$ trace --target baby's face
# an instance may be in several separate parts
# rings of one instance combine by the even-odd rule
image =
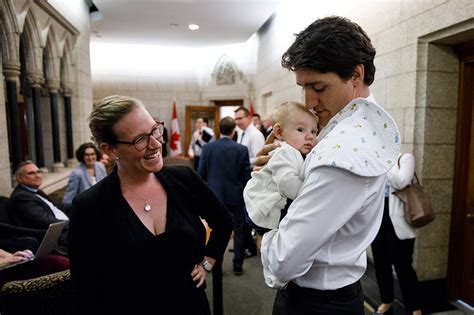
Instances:
[[[285,124],[282,129],[282,136],[283,140],[306,156],[316,144],[317,128],[317,123],[316,118],[307,113],[301,112],[294,112],[289,119],[290,121]]]

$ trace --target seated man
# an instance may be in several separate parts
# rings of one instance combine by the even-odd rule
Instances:
[[[10,197],[9,216],[14,223],[20,226],[31,228],[42,229],[46,230],[51,223],[62,221],[69,221],[68,217],[58,206],[54,204],[44,192],[39,189],[43,181],[43,177],[42,172],[33,162],[28,160],[20,163],[19,167],[16,173],[16,179],[18,184],[13,191]],[[68,224],[64,228],[58,241],[57,251],[62,254],[67,254],[67,236]]]

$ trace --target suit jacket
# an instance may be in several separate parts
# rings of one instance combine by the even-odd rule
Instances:
[[[244,206],[243,190],[247,182],[250,178],[250,168],[248,151],[246,147],[233,141],[229,138],[223,137],[217,141],[207,144],[203,149],[199,166],[198,171],[201,176],[209,185],[213,191],[224,204],[235,206]]]
[[[90,188],[93,184],[87,172],[86,164],[82,163],[75,168],[69,177],[67,188],[63,198],[63,202],[65,206],[70,206],[75,196],[84,191]],[[98,182],[104,178],[107,174],[106,170],[104,166],[101,162],[96,162],[95,167],[96,181]]]
[[[69,237],[69,254],[73,284],[76,295],[77,308],[81,314],[98,314],[113,313],[107,307],[132,307],[128,301],[118,301],[110,292],[127,285],[121,281],[124,273],[132,277],[143,270],[130,269],[128,265],[123,266],[123,260],[116,257],[129,254],[122,249],[130,240],[127,233],[134,230],[128,219],[131,210],[121,193],[120,182],[116,167],[111,174],[85,192],[77,196],[72,204]],[[222,257],[229,240],[232,229],[232,219],[230,213],[195,172],[187,166],[165,166],[155,175],[166,191],[168,203],[175,206],[166,210],[175,211],[185,218],[191,228],[197,231],[200,247],[196,250],[200,253],[191,264],[201,263],[204,255],[219,259]],[[145,267],[149,278],[164,276],[170,270]],[[200,218],[205,219],[212,231],[206,245],[206,232]],[[169,265],[181,264],[180,258],[169,255]],[[168,286],[174,283],[155,283],[151,286]],[[147,305],[156,301],[144,301]],[[156,253],[156,255],[166,255],[166,253]]]
[[[30,228],[43,229],[48,229],[49,224],[61,221],[56,218],[50,207],[33,192],[27,189],[21,185],[17,185],[13,191],[10,197],[8,210],[10,219],[17,225]],[[52,202],[45,193],[40,190],[38,192],[43,197]],[[56,206],[61,209],[57,204]]]

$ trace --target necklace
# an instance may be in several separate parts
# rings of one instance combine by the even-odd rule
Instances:
[[[123,181],[124,186],[128,188],[132,192],[144,201],[145,201],[144,211],[147,213],[151,211],[152,207],[151,207],[149,199],[150,199],[151,188],[150,188],[146,197],[144,197],[142,196],[132,189],[132,187],[127,184],[124,182]]]

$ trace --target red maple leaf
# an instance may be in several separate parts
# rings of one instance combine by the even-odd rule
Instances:
[[[175,150],[177,149],[177,145],[176,143],[180,141],[180,134],[176,133],[178,132],[173,132],[171,136],[171,140],[170,147],[171,145],[171,150]]]

